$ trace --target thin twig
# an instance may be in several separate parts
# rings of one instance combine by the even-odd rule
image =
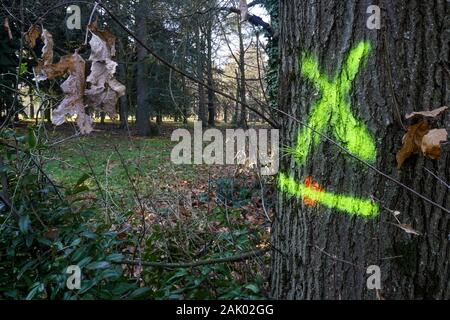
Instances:
[[[140,265],[145,267],[168,268],[170,269],[175,268],[189,268],[207,265],[216,264],[236,262],[242,261],[262,256],[267,253],[271,249],[261,249],[229,257],[213,259],[208,260],[204,260],[189,262],[174,263],[156,262],[135,261],[131,260],[125,260],[118,262],[112,262],[115,264]]]
[[[445,181],[430,170],[428,168],[424,167],[423,167],[425,170],[426,171],[430,174],[445,186],[449,189],[450,189],[450,185]]]
[[[88,42],[89,30],[90,32],[89,27],[89,25],[91,25],[93,17],[97,8],[98,4],[96,1],[95,4],[91,13],[89,20],[88,25],[86,29],[86,32],[84,45],[86,46]]]

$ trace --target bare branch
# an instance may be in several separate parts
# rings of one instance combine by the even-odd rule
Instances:
[[[130,260],[126,260],[113,263],[115,264],[138,265],[140,266],[162,268],[170,268],[168,269],[177,268],[188,268],[201,266],[206,265],[226,263],[243,261],[257,257],[262,256],[267,253],[270,249],[261,249],[229,257],[214,259],[189,262],[174,263],[156,262],[145,262]]]

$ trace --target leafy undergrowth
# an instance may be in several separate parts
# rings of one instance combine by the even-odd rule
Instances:
[[[45,146],[40,144],[33,131],[26,135],[18,135],[10,129],[0,132],[0,182],[2,188],[0,194],[0,299],[135,299],[144,297],[151,290],[134,278],[125,276],[122,267],[116,263],[123,259],[122,250],[134,242],[133,235],[124,238],[120,236],[120,231],[111,226],[111,223],[99,217],[100,212],[97,206],[85,204],[81,208],[67,196],[60,193],[58,188],[46,174],[39,162],[40,158],[35,155],[46,150]],[[75,265],[82,269],[82,282],[79,290],[69,290],[67,284],[68,276],[66,272],[69,266]],[[83,179],[73,187],[65,189],[67,195],[82,195],[85,191],[81,186]]]
[[[268,217],[272,216],[270,180],[260,181],[257,175],[247,168],[232,166],[206,166],[202,165],[182,166],[173,165],[170,161],[170,154],[173,144],[167,134],[157,138],[139,138],[119,132],[98,131],[87,137],[67,139],[68,135],[60,132],[49,134],[52,147],[44,153],[46,172],[60,184],[75,210],[83,210],[93,206],[98,208],[97,219],[112,220],[119,239],[134,239],[120,248],[120,254],[132,260],[178,263],[227,257],[261,248],[267,248],[270,223]],[[162,299],[258,299],[267,297],[268,256],[232,263],[207,265],[191,268],[169,269],[122,265],[125,277],[137,279],[141,287],[149,288],[144,297]],[[74,184],[79,192],[71,194]]]

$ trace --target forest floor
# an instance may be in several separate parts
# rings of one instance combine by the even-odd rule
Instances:
[[[272,179],[261,181],[259,176],[250,169],[240,166],[174,165],[170,160],[171,149],[176,144],[170,141],[170,135],[177,125],[172,124],[162,127],[161,136],[148,138],[137,137],[126,131],[113,130],[112,125],[96,126],[101,129],[88,136],[74,138],[69,126],[47,132],[51,147],[45,156],[45,167],[47,172],[68,195],[74,186],[82,184],[86,191],[72,200],[78,206],[100,203],[99,218],[112,217],[116,220],[130,221],[130,231],[140,235],[144,229],[144,244],[139,253],[143,261],[184,262],[226,257],[268,246],[270,227],[269,218],[273,211]],[[220,298],[224,299],[243,298],[262,298],[267,297],[268,257],[235,263],[216,265],[206,265],[198,268],[170,270],[146,270],[137,267],[132,270],[133,275],[139,277],[162,298]],[[146,224],[143,229],[143,216]]]

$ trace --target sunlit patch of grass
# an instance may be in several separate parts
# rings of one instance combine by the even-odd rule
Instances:
[[[54,179],[62,186],[73,186],[83,174],[88,174],[93,177],[88,184],[94,188],[99,183],[104,189],[115,196],[123,195],[129,198],[132,192],[131,181],[139,188],[140,183],[151,176],[155,178],[162,178],[164,173],[159,170],[163,164],[170,162],[170,153],[172,142],[165,138],[157,138],[137,139],[115,134],[104,134],[100,135],[94,135],[68,140],[63,143],[51,148],[47,155],[46,168],[50,175]],[[156,177],[154,173],[159,173],[160,177]]]

